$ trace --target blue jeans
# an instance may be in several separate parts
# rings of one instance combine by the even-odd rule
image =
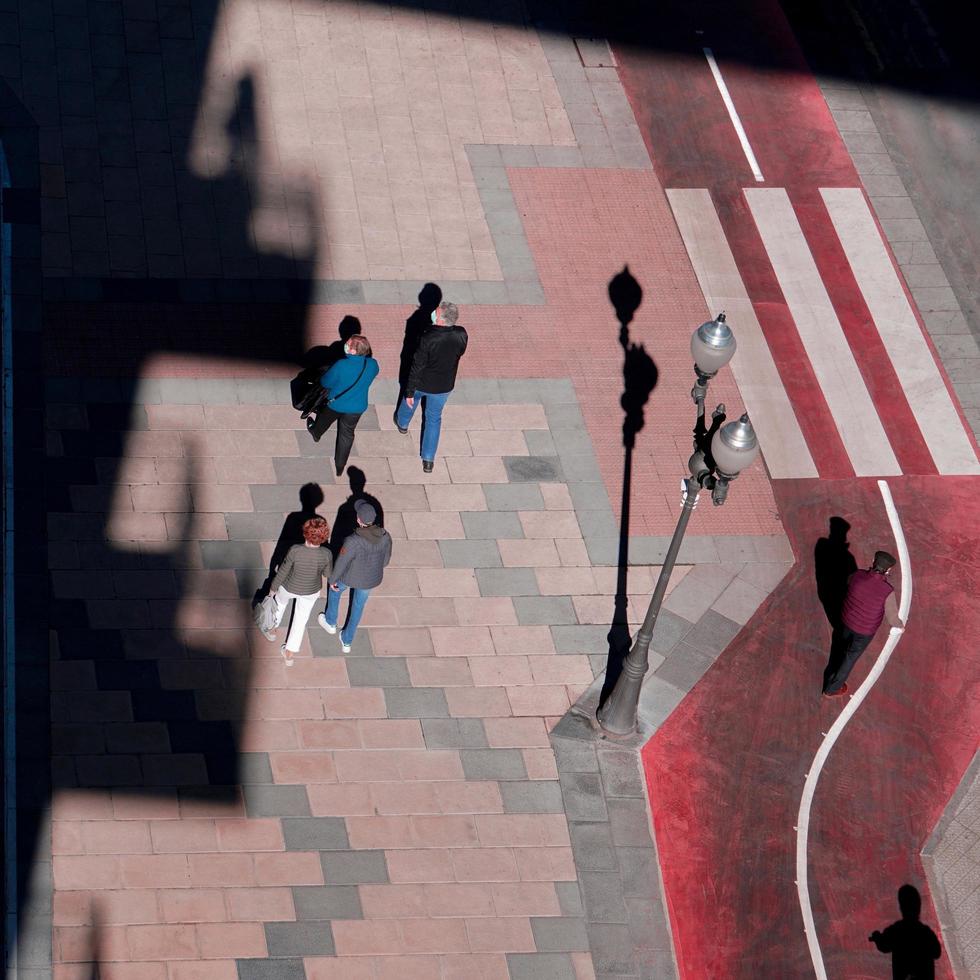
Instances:
[[[346,624],[340,633],[341,640],[347,645],[351,645],[368,599],[372,591],[371,589],[352,588],[347,620]],[[341,593],[349,587],[345,584],[337,582],[337,591],[328,586],[325,618],[328,624],[332,626],[337,625]]]
[[[414,397],[414,404],[410,408],[404,399],[398,406],[396,417],[397,424],[403,428],[407,428],[421,399],[425,401],[421,445],[421,457],[425,460],[434,460],[440,436],[442,413],[452,391],[434,394],[416,390]]]

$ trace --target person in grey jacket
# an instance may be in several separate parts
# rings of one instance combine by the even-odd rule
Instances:
[[[274,597],[276,608],[275,624],[271,630],[262,630],[267,639],[275,642],[276,633],[290,600],[294,600],[295,607],[286,642],[281,645],[281,653],[287,666],[293,666],[293,655],[299,650],[310,614],[319,595],[324,575],[330,576],[333,562],[331,552],[323,546],[328,541],[330,530],[328,522],[322,517],[316,516],[303,523],[304,544],[293,545],[286,554],[277,571],[270,586],[269,595]]]
[[[336,634],[341,593],[349,588],[351,593],[347,622],[339,634],[343,652],[349,652],[365,606],[372,590],[382,582],[384,569],[390,561],[392,546],[391,538],[387,531],[376,524],[377,514],[375,506],[361,499],[355,505],[357,528],[344,542],[330,576],[326,610],[318,616],[318,624],[330,634]]]

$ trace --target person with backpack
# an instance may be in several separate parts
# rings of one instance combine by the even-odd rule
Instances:
[[[329,538],[330,526],[324,517],[315,516],[304,522],[302,529],[304,543],[292,545],[279,566],[270,586],[269,595],[275,601],[275,616],[271,627],[261,631],[272,643],[278,638],[276,633],[290,600],[294,600],[295,606],[287,638],[280,648],[287,667],[293,665],[293,655],[299,651],[311,611],[319,596],[323,578],[330,575],[333,564],[331,552],[324,546]]]
[[[318,623],[327,633],[336,634],[341,593],[349,588],[351,594],[347,621],[339,636],[343,653],[349,653],[359,623],[371,591],[382,582],[384,570],[391,558],[392,544],[391,535],[377,524],[377,511],[373,505],[364,500],[360,500],[354,505],[357,527],[344,541],[330,576],[326,610],[318,616]]]
[[[328,429],[336,420],[337,430],[334,459],[337,476],[342,475],[352,448],[356,426],[367,407],[370,386],[379,373],[379,363],[373,358],[370,344],[365,336],[357,334],[348,338],[344,344],[344,357],[332,365],[321,377],[320,384],[324,392],[314,416],[307,417],[306,426],[316,443]]]

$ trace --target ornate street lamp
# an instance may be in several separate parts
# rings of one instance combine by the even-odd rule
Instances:
[[[700,326],[692,336],[691,345],[696,381],[691,393],[697,409],[697,419],[694,431],[694,452],[689,461],[690,476],[684,480],[685,491],[680,515],[642,625],[624,662],[622,671],[607,699],[598,709],[597,718],[602,731],[615,736],[630,735],[636,728],[638,702],[643,679],[649,667],[649,647],[671,574],[690,518],[703,488],[711,491],[713,505],[724,505],[730,484],[759,454],[758,442],[747,413],[737,420],[721,425],[724,415],[724,405],[715,408],[712,429],[706,430],[704,422],[704,402],[709,381],[731,360],[736,348],[735,338],[722,312],[715,319]]]

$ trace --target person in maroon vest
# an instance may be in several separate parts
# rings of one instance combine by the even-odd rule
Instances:
[[[895,608],[894,587],[887,579],[896,562],[895,558],[887,552],[878,550],[869,569],[856,571],[848,577],[847,590],[841,612],[841,625],[835,636],[831,662],[824,677],[823,695],[830,697],[843,695],[848,692],[847,677],[875,634],[887,614],[891,625],[904,628]]]

